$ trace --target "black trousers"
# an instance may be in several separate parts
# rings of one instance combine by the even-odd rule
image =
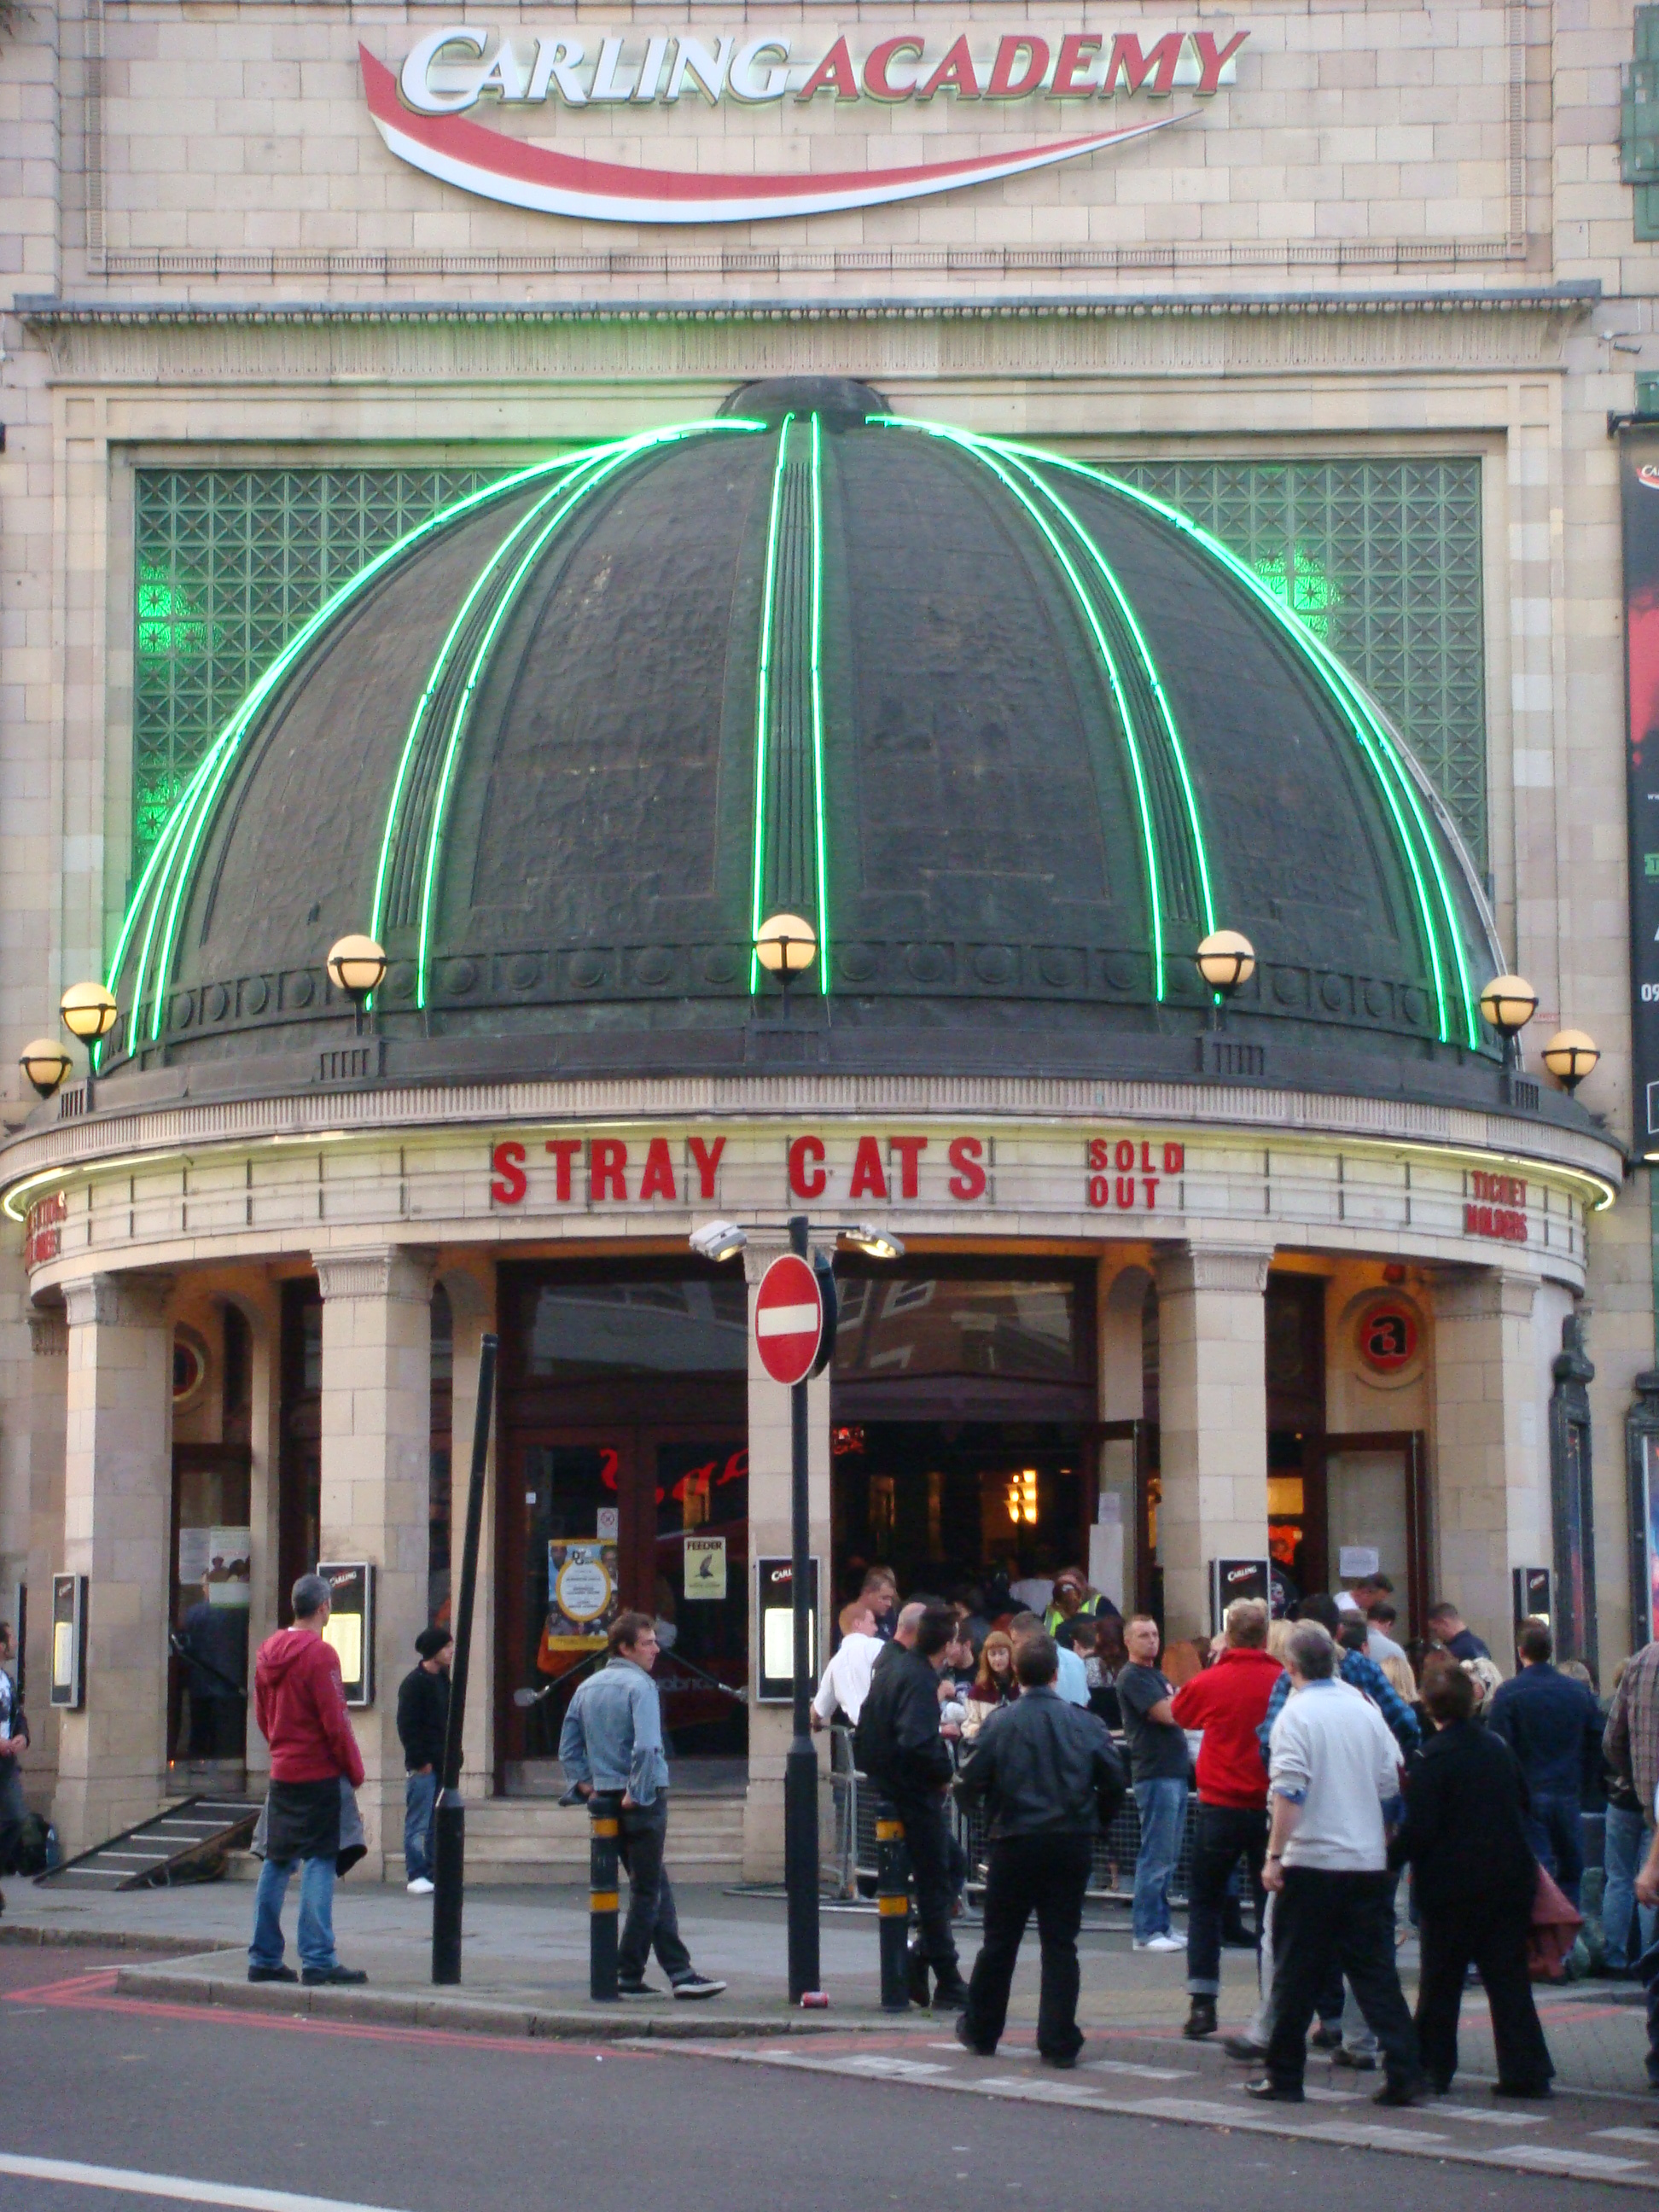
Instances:
[[[1036,1915],[1041,1947],[1041,1986],[1036,2038],[1040,2054],[1064,2059],[1074,2057],[1085,2040],[1075,2022],[1080,1979],[1076,1943],[1091,1862],[1091,1839],[1085,1834],[1054,1834],[1008,1838],[991,1844],[983,1904],[983,1941],[973,1968],[963,2030],[970,2042],[988,2051],[994,2049],[1005,2029],[1012,1978],[1030,1913]]]
[[[908,1795],[891,1800],[897,1816],[903,1825],[915,1887],[921,1955],[947,1984],[959,1975],[958,1958],[951,1929],[951,1903],[960,1884],[959,1854],[947,1825],[945,1797],[934,1792],[926,1796]]]
[[[1537,2014],[1526,1957],[1529,1917],[1525,1909],[1472,1899],[1448,1911],[1420,1914],[1421,1966],[1416,2022],[1424,2068],[1433,2085],[1443,2090],[1457,2072],[1459,2015],[1467,1970],[1473,1963],[1480,1975],[1492,2013],[1499,2082],[1507,2087],[1536,2090],[1548,2082],[1555,2071]]]
[[[1221,1950],[1231,1878],[1241,1857],[1246,1862],[1259,1938],[1265,1902],[1261,1880],[1267,1833],[1267,1811],[1200,1803],[1190,1879],[1187,1987],[1190,1994],[1214,1996],[1219,1992]]]
[[[624,1808],[619,1814],[618,1852],[630,1881],[630,1901],[618,1949],[618,1973],[623,1983],[642,1980],[652,1952],[672,1982],[678,1983],[692,1972],[692,1961],[678,1931],[676,1902],[664,1861],[668,1812],[665,1795],[660,1792],[651,1806]]]
[[[1368,2023],[1378,2039],[1389,2081],[1412,2081],[1419,2071],[1417,2035],[1400,1985],[1395,1954],[1392,1875],[1388,1873],[1337,1872],[1286,1867],[1273,1915],[1274,1976],[1273,1996],[1274,2023],[1267,2056],[1267,2073],[1279,2087],[1300,2087],[1304,2078],[1306,2034],[1333,1958],[1350,1983]]]

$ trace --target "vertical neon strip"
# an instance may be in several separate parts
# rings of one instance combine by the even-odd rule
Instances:
[[[816,833],[819,989],[821,995],[830,995],[830,944],[827,898],[827,847],[825,831],[823,738],[821,674],[822,606],[823,555],[820,420],[816,413],[811,419],[811,500],[813,544],[811,660],[815,817]]]
[[[755,945],[763,918],[766,776],[773,596],[778,526],[789,430],[794,416],[787,413],[780,427],[778,451],[773,477],[763,599],[763,625],[757,673],[750,941],[750,988],[751,997],[759,992],[760,965]]]
[[[1156,839],[1144,764],[1117,663],[1081,577],[1050,524],[1003,465],[997,448],[946,426],[905,422],[904,426],[954,444],[995,475],[1035,522],[1065,572],[1105,667],[1132,767],[1144,851],[1153,950],[1155,1000],[1162,1004],[1166,997],[1167,983],[1164,925]]]
[[[1028,464],[1017,462],[1021,472],[1065,518],[1100,574],[1132,636],[1146,678],[1158,706],[1182,791],[1200,886],[1206,933],[1213,932],[1217,927],[1208,857],[1187,757],[1162,679],[1139,622],[1113,569],[1075,513]]]

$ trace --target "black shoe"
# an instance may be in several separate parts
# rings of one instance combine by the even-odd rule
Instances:
[[[1331,2051],[1331,2060],[1334,2067],[1343,2067],[1357,2071],[1376,2071],[1376,2062],[1375,2055],[1367,2051],[1353,2051],[1340,2044]]]
[[[1267,2046],[1260,2045],[1242,2034],[1226,2036],[1222,2046],[1226,2056],[1234,2060],[1244,2063],[1259,2063],[1267,2057]]]
[[[678,2000],[695,2000],[712,1998],[724,1992],[728,1985],[725,1981],[703,1976],[694,1972],[675,1982],[672,1986],[673,1996]]]
[[[619,1998],[637,2000],[656,1998],[665,1996],[666,1992],[659,1987],[647,1983],[642,1979],[636,1982],[618,1979],[617,1992]]]
[[[1276,2084],[1269,2078],[1245,2083],[1245,2094],[1258,2102],[1278,2101],[1291,2103],[1301,2103],[1306,2101],[1302,2086],[1282,2086]]]
[[[969,1993],[967,1983],[957,1974],[954,1979],[939,1981],[933,1995],[933,2009],[937,2012],[948,2011],[962,2012],[968,2004]]]
[[[355,1970],[337,1963],[327,1968],[304,1968],[301,1977],[302,1985],[308,1987],[338,1985],[362,1985],[368,1981],[366,1971]]]
[[[1321,2023],[1309,2038],[1309,2047],[1319,2051],[1330,2051],[1341,2047],[1342,2033],[1340,2024],[1329,2026]]]
[[[250,1983],[278,1983],[296,1984],[300,1978],[294,1969],[285,1965],[272,1966],[249,1966],[246,1978]]]
[[[1373,2095],[1372,2101],[1378,2106],[1395,2107],[1410,2106],[1420,2102],[1428,2087],[1423,2077],[1419,2075],[1389,2079]]]
[[[975,2039],[969,2032],[964,2014],[957,2018],[953,2031],[956,2039],[971,2054],[988,2058],[995,2056],[995,2044],[988,2045]]]
[[[1553,2088],[1548,2081],[1531,2084],[1506,2083],[1500,2081],[1492,2085],[1492,2095],[1504,2099],[1535,2100],[1550,2099],[1553,2095]]]
[[[1057,2070],[1070,2070],[1075,2069],[1079,2063],[1079,2052],[1075,2051],[1066,2054],[1054,2054],[1039,2052],[1039,2061],[1043,2065]]]
[[[1215,2033],[1218,2027],[1216,2003],[1213,1997],[1199,1995],[1192,1996],[1189,2013],[1182,2032],[1185,2039],[1197,2040]]]
[[[927,2009],[930,2002],[930,1986],[927,1964],[918,1948],[913,1944],[907,1952],[907,1972],[909,1999],[913,2004]]]

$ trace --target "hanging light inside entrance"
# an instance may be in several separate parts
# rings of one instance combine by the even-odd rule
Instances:
[[[1011,1476],[1007,1484],[1006,1504],[1010,1522],[1016,1526],[1023,1524],[1036,1526],[1038,1519],[1037,1474],[1035,1468],[1026,1468]]]

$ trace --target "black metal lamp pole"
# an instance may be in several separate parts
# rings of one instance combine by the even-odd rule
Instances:
[[[491,1428],[498,1337],[487,1331],[481,1339],[472,1455],[452,1663],[452,1680],[434,1826],[434,1891],[433,1901],[432,1979],[435,1985],[460,1983],[465,1846],[465,1808],[459,1794],[463,1733],[486,1467]]]
[[[792,1386],[791,1537],[793,1633],[793,1731],[785,1773],[785,1851],[788,1926],[788,1982],[791,2003],[820,1989],[818,1764],[810,1732],[811,1572],[808,1471],[808,1382]],[[808,1218],[797,1215],[788,1220],[790,1249],[803,1260],[809,1258]]]

